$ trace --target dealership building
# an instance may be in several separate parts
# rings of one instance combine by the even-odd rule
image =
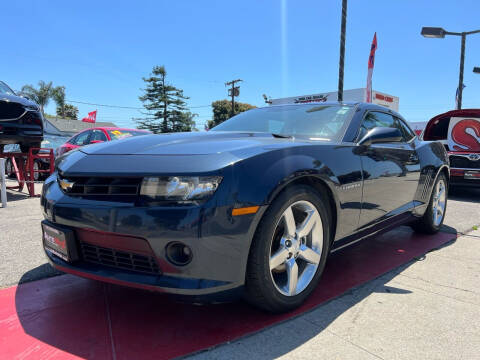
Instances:
[[[337,101],[338,92],[326,92],[314,94],[282,98],[271,99],[271,105],[273,105],[303,103],[318,102]],[[372,102],[379,105],[389,108],[395,111],[399,111],[399,97],[374,90],[372,90]],[[343,100],[350,102],[366,102],[367,88],[359,88],[355,89],[344,90],[343,95]]]

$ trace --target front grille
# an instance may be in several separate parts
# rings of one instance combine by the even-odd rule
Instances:
[[[134,201],[139,193],[139,190],[142,178],[124,178],[102,177],[58,177],[62,190],[70,196],[76,196],[100,200],[103,201]],[[62,187],[63,182],[73,183],[70,188],[66,187],[67,188]]]
[[[453,168],[463,168],[480,169],[480,160],[474,161],[468,159],[468,158],[461,156],[455,155],[451,155],[449,156],[450,162],[450,167]]]
[[[21,104],[13,102],[4,101],[0,101],[0,120],[12,119],[16,119],[20,117],[25,111],[24,107]]]
[[[91,263],[99,264],[119,269],[128,270],[154,275],[160,275],[160,270],[154,257],[108,248],[102,247],[84,242],[80,240],[80,245],[83,261]]]

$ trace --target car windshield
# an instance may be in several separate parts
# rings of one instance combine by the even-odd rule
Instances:
[[[116,140],[134,136],[148,135],[150,133],[149,132],[133,130],[116,129],[114,130],[107,130],[111,138],[111,140]]]
[[[354,110],[354,106],[335,104],[331,105],[323,104],[313,104],[311,105],[294,105],[276,106],[268,107],[247,111],[235,116],[221,124],[213,128],[212,131],[237,131],[260,132],[266,132],[280,135],[309,137],[314,139],[317,138],[321,140],[331,140],[337,138],[341,133]]]
[[[4,82],[0,81],[0,93],[11,95],[16,95],[14,91],[10,88]]]

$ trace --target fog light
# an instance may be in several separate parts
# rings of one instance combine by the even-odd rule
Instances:
[[[166,256],[168,260],[175,265],[182,266],[186,265],[191,262],[193,255],[190,247],[182,243],[178,242],[169,242],[166,247]]]

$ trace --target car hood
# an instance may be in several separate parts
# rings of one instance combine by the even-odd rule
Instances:
[[[19,96],[11,95],[3,93],[0,93],[0,101],[12,102],[21,104],[25,106],[36,107],[38,110],[38,105],[35,103],[25,98]]]
[[[108,174],[124,175],[166,173],[198,173],[213,172],[244,159],[266,152],[304,145],[318,144],[320,142],[288,138],[279,138],[267,133],[256,133],[198,132],[141,136],[86,146],[66,156],[59,163],[59,171],[72,175],[89,175]]]
[[[191,156],[196,155],[205,155],[218,154],[227,152],[232,153],[237,153],[254,148],[288,147],[300,141],[292,138],[279,138],[267,133],[251,133],[237,132],[233,133],[225,132],[190,132],[188,133],[176,133],[153,135],[134,137],[118,141],[108,142],[91,146],[83,147],[81,151],[90,155],[187,155]]]

